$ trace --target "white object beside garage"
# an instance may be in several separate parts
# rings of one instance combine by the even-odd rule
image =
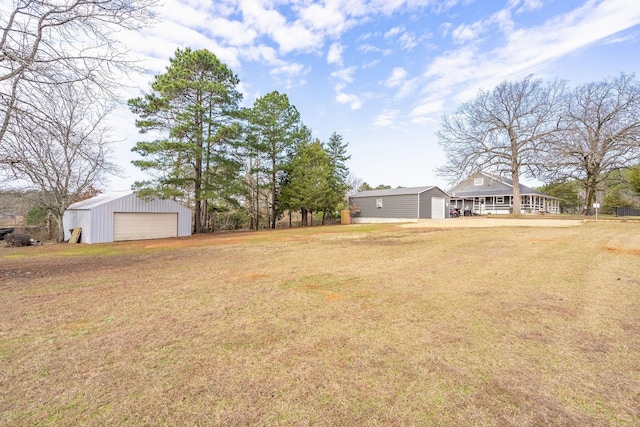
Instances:
[[[192,213],[190,209],[172,200],[163,200],[157,197],[147,198],[141,198],[133,191],[128,191],[104,193],[92,198],[70,205],[63,215],[63,224],[65,232],[65,241],[70,238],[72,229],[82,227],[80,243],[105,243],[117,241],[139,240],[191,236]]]

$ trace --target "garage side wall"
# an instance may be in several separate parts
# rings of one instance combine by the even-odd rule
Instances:
[[[93,225],[90,236],[91,241],[86,243],[102,243],[113,242],[114,230],[114,222],[113,220],[115,212],[138,212],[143,213],[174,212],[178,212],[178,236],[181,237],[191,235],[191,210],[177,203],[170,200],[153,199],[147,200],[139,198],[133,194],[91,208],[91,220]]]
[[[419,219],[433,219],[432,204],[432,197],[443,198],[445,203],[445,208],[444,217],[449,219],[449,195],[444,192],[436,187],[424,192],[419,195],[420,199],[420,212]]]
[[[413,219],[417,218],[418,212],[418,195],[392,195],[378,197],[374,196],[368,197],[362,197],[352,198],[350,203],[358,206],[360,213],[355,217],[368,218],[405,219]],[[381,200],[382,206],[378,207],[378,200]]]
[[[63,215],[63,219],[64,237],[65,241],[69,240],[71,236],[71,230],[76,227],[81,227],[82,229],[81,242],[86,243],[92,243],[89,237],[91,232],[90,227],[90,210],[86,209],[79,209],[75,210],[66,210]]]

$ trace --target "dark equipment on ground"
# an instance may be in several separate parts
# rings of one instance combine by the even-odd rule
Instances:
[[[0,228],[0,240],[4,240],[5,236],[11,233],[13,233],[14,229],[12,228]]]
[[[4,236],[5,246],[21,247],[24,246],[32,246],[33,240],[30,235],[22,234],[11,233]]]

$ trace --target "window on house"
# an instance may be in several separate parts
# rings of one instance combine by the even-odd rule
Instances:
[[[481,186],[485,183],[484,182],[483,178],[474,178],[474,186]]]
[[[502,197],[496,197],[496,203],[501,204],[505,203],[504,202],[504,197],[500,196]]]
[[[382,208],[383,206],[383,199],[379,198],[381,199],[376,199],[376,207],[378,208]]]

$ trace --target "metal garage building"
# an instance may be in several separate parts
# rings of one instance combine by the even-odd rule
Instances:
[[[63,224],[65,232],[65,241],[70,238],[72,229],[82,227],[81,243],[104,243],[117,241],[138,240],[174,237],[191,236],[191,229],[192,213],[190,209],[171,200],[163,200],[156,197],[148,199],[138,197],[134,191],[124,191],[107,193],[70,205],[63,215]]]
[[[423,187],[401,188],[394,189],[365,191],[349,196],[350,209],[353,213],[351,218],[354,223],[393,222],[414,222],[420,219],[443,219],[449,217],[449,196],[446,192],[435,186],[427,186]]]

